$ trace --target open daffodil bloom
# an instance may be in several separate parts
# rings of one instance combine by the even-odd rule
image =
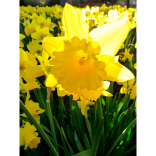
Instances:
[[[98,60],[98,59],[94,56],[99,54],[101,49],[98,43],[96,42],[89,42],[87,43],[86,39],[84,39],[80,40],[78,37],[74,37],[69,41],[64,42],[64,51],[60,52],[55,52],[52,54],[56,57],[54,57],[51,62],[54,66],[51,70],[52,73],[56,73],[54,75],[58,80],[59,83],[62,84],[62,87],[71,92],[75,92],[77,88],[83,89],[84,88],[92,89],[94,90],[101,86],[101,81],[103,81],[105,74],[106,76],[106,71],[104,70],[105,66],[106,66],[104,62]]]
[[[57,80],[59,84],[61,84],[64,89],[70,92],[76,92],[82,89],[93,90],[97,90],[102,84],[103,80],[118,81],[124,81],[129,80],[134,78],[133,74],[126,68],[114,59],[114,57],[120,48],[126,38],[130,28],[129,24],[121,19],[113,23],[107,24],[95,29],[89,34],[89,28],[87,24],[81,17],[79,13],[70,5],[66,4],[64,8],[63,15],[63,19],[65,30],[65,37],[45,37],[43,41],[43,49],[52,57],[54,57],[51,62],[53,66],[51,70],[52,73]]]

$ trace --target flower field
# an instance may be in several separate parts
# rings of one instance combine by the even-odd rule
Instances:
[[[20,57],[20,126],[20,154],[26,156],[95,156],[125,156],[136,155],[136,103],[136,89],[137,85],[136,76],[137,65],[136,61],[137,49],[136,35],[137,17],[137,12],[135,8],[129,8],[118,5],[108,6],[104,4],[101,6],[78,8],[66,3],[63,8],[59,5],[42,7],[20,6],[20,45],[19,49]]]

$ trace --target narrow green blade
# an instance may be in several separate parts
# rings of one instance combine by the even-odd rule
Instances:
[[[106,156],[110,156],[109,155],[112,151],[123,138],[127,133],[130,128],[134,125],[136,124],[136,117],[129,125],[128,127],[127,125],[127,127],[122,133],[116,140],[108,152]]]
[[[20,107],[27,116],[32,124],[35,126],[39,133],[45,141],[51,150],[54,154],[55,156],[59,156],[59,155],[55,148],[50,141],[46,134],[41,127],[34,118],[24,105],[20,99]]]
[[[74,155],[75,156],[90,156],[92,151],[91,149],[84,151]]]

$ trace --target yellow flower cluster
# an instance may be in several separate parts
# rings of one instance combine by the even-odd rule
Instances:
[[[129,32],[132,28],[136,27],[136,9],[122,7],[118,5],[108,7],[103,4],[101,8],[97,6],[93,7],[77,8],[70,5],[66,4],[64,8],[58,5],[50,7],[30,7],[32,6],[24,7],[20,7],[20,20],[24,28],[24,35],[20,33],[20,80],[23,78],[27,83],[25,84],[21,81],[21,90],[26,92],[35,88],[39,88],[39,86],[35,80],[36,78],[44,75],[46,76],[45,85],[53,90],[57,89],[58,96],[73,95],[73,100],[77,100],[80,98],[79,106],[81,109],[83,115],[87,116],[87,111],[89,108],[90,101],[95,101],[99,98],[101,94],[105,96],[113,96],[107,90],[111,81],[115,81],[122,82],[134,79],[134,75],[128,69],[118,62],[118,57],[115,56],[121,47]],[[54,29],[55,27],[58,31],[55,38],[55,33]],[[27,41],[27,44],[21,44]],[[26,48],[29,52],[23,50]],[[39,63],[37,63],[35,59],[37,59]],[[30,87],[26,88],[26,84]]]
[[[64,8],[59,5],[54,5],[56,6],[48,7],[49,6],[43,7],[37,7],[39,6],[33,7],[29,6],[27,7],[21,6],[20,9],[20,19],[25,21],[22,23],[25,27],[25,32],[28,37],[31,33],[35,33],[32,38],[37,39],[41,39],[46,36],[52,34],[49,34],[49,30],[52,31],[54,30],[54,27],[57,27],[57,24],[51,21],[51,18],[59,19],[58,26],[62,32],[57,35],[60,36],[64,36],[64,29],[65,31],[63,24],[63,9]],[[129,22],[130,26],[131,24],[131,29],[135,28],[136,27],[137,17],[137,13],[135,8],[131,8],[123,7],[119,5],[115,5],[107,7],[104,3],[101,7],[97,6],[91,7],[87,6],[84,8],[79,8],[75,7],[75,9],[79,12],[81,16],[86,22],[89,26],[90,31],[97,27],[101,26],[105,24],[111,23],[124,17],[124,20]],[[42,28],[47,28],[43,30],[42,29]],[[38,28],[35,27],[37,26]]]
[[[27,147],[30,147],[30,149],[37,148],[38,144],[40,143],[40,139],[42,138],[38,137],[37,138],[38,134],[39,133],[35,132],[36,130],[35,126],[30,124],[31,123],[27,122],[20,128],[20,146],[25,145],[24,149],[27,150]]]

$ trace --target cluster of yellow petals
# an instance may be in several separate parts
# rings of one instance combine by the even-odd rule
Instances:
[[[27,147],[30,147],[30,149],[37,148],[38,144],[40,143],[40,139],[42,138],[38,137],[37,138],[38,134],[39,133],[35,132],[36,130],[35,126],[30,124],[31,123],[27,122],[24,124],[24,127],[21,127],[20,130],[20,146],[25,145],[24,149],[27,150]]]
[[[29,91],[27,93],[26,103],[25,101],[25,106],[28,110],[38,123],[40,123],[40,118],[39,114],[43,113],[45,110],[39,107],[39,103],[34,102],[31,100],[29,100],[30,96]],[[27,117],[25,113],[24,113],[22,114],[20,115],[26,117]]]
[[[30,53],[24,52],[21,48],[21,56],[26,57],[26,61],[20,58],[20,76],[28,83],[24,84],[21,81],[21,89],[25,92],[34,88],[39,88],[36,83],[35,78],[46,75],[45,85],[53,90],[57,89],[58,96],[68,95],[72,94],[74,100],[82,99],[78,103],[83,113],[87,118],[86,110],[88,110],[88,105],[91,101],[95,101],[99,98],[101,94],[105,96],[112,96],[107,90],[109,86],[109,81],[114,81],[123,82],[129,80],[134,79],[134,75],[125,67],[118,62],[118,57],[115,56],[121,47],[129,32],[132,28],[132,24],[136,18],[130,21],[130,17],[132,17],[132,12],[137,12],[133,9],[129,9],[120,7],[108,8],[106,6],[98,7],[87,7],[82,9],[73,7],[67,3],[64,8],[57,5],[50,7],[39,7],[33,8],[29,6],[26,8],[24,7],[20,7],[20,19],[25,21],[23,23],[26,36],[31,35],[32,41],[27,46]],[[54,37],[52,33],[54,26],[60,28],[61,32],[58,37]],[[57,25],[51,21],[49,17],[45,18],[47,14],[60,20]],[[32,55],[40,62],[40,64],[34,63]],[[20,36],[21,40],[23,40],[25,36]],[[23,46],[20,42],[20,47],[24,47]],[[91,27],[94,27],[91,32]],[[30,87],[32,85],[35,87]]]
[[[136,91],[137,83],[136,84],[135,79],[130,80],[125,82],[122,82],[123,85],[120,90],[120,93],[125,94],[130,94],[130,99],[135,99],[136,95]],[[135,81],[135,85],[134,83]]]
[[[117,20],[120,20],[121,17],[125,16],[125,20],[129,22],[131,26],[131,30],[132,29],[136,27],[137,17],[136,9],[135,8],[131,8],[123,7],[119,5],[115,5],[107,7],[104,3],[101,7],[97,6],[91,7],[87,6],[83,8],[79,8],[75,7],[75,8],[80,14],[82,19],[86,21],[86,22],[89,26],[90,31],[91,30],[104,24],[112,23],[113,22]],[[35,28],[36,26],[40,26],[40,28],[44,28],[45,27],[49,28],[49,30],[53,31],[55,26],[58,26],[54,23],[50,21],[52,20],[48,17],[46,17],[47,15],[51,17],[55,17],[57,19],[62,20],[58,22],[58,23],[61,30],[61,36],[65,34],[63,32],[64,28],[62,27],[63,17],[63,12],[64,8],[59,5],[54,5],[56,6],[48,7],[33,7],[29,6],[27,7],[21,6],[20,9],[20,19],[23,20],[24,18],[25,32],[28,37],[31,33],[32,33],[36,32]],[[32,20],[32,22],[29,21]]]
[[[129,53],[130,51],[130,49],[125,49],[124,56],[121,60],[125,61],[127,58],[130,62],[132,60],[133,56],[134,55]]]
[[[26,73],[26,69],[30,66],[33,66],[37,65],[36,57],[33,55],[25,51],[21,48],[20,49],[20,79],[19,77],[20,83],[20,91],[22,92],[26,92],[31,90],[35,88],[40,88],[40,86],[36,80],[34,76],[34,78],[30,80],[27,75]],[[28,83],[24,83],[23,80],[24,78],[24,82],[25,81]]]

